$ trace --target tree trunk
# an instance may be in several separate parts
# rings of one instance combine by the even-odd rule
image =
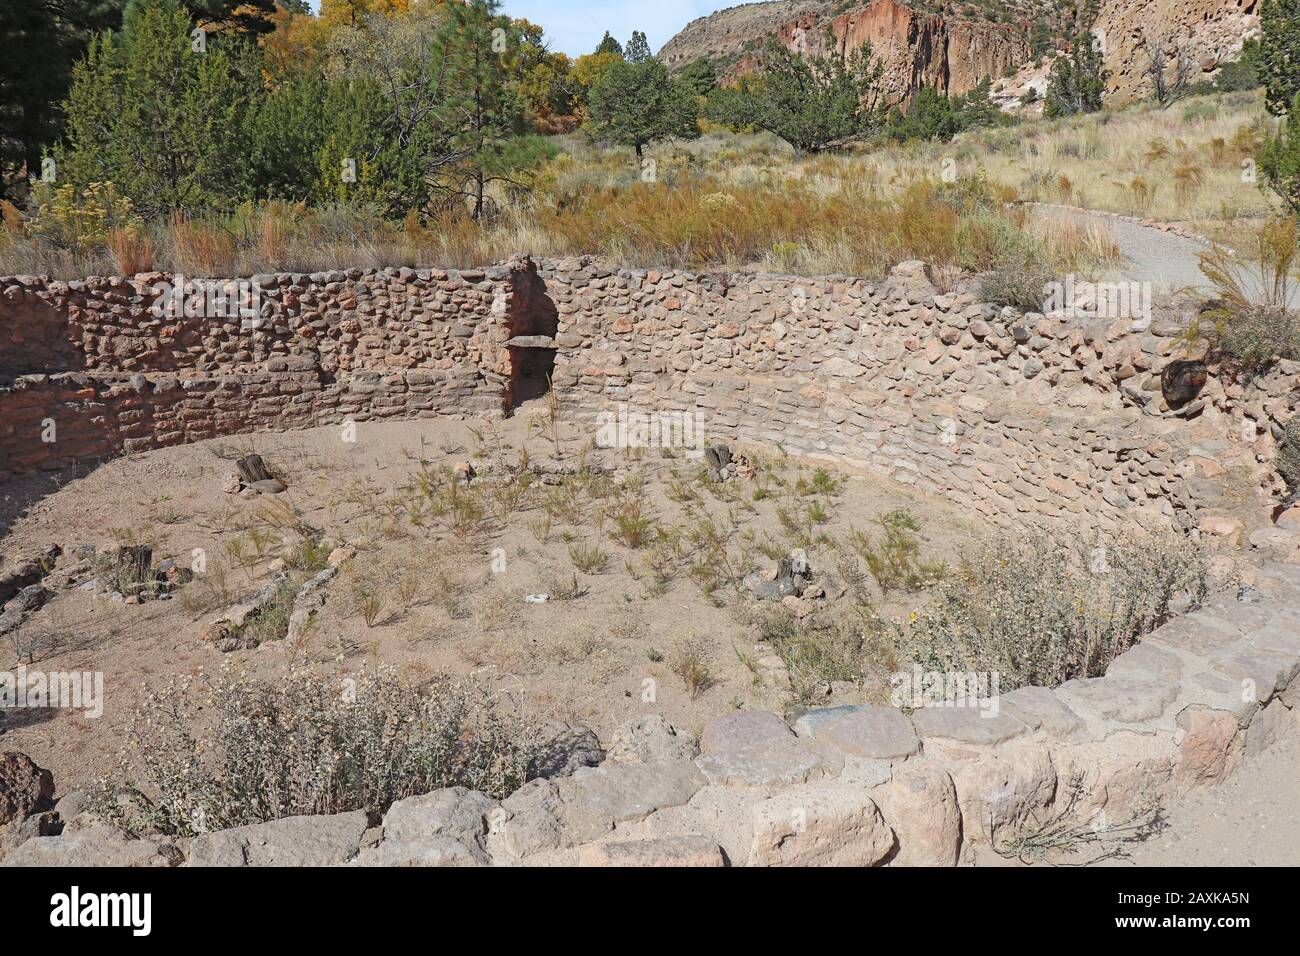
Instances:
[[[147,583],[150,577],[152,566],[153,548],[147,545],[125,546],[118,549],[116,563],[119,578],[123,583],[138,584]]]
[[[267,480],[273,478],[260,455],[253,454],[239,460],[236,465],[240,475],[245,484],[252,485],[259,481]]]

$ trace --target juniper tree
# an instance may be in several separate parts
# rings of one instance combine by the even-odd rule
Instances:
[[[619,62],[612,64],[604,76],[590,91],[590,132],[597,137],[634,148],[638,162],[643,158],[644,147],[654,142],[672,138],[691,139],[700,136],[698,102],[693,92],[682,84],[671,79],[665,67],[655,59],[641,63]]]
[[[1045,98],[1044,115],[1050,118],[1100,111],[1103,104],[1103,97],[1109,75],[1104,66],[1101,48],[1092,35],[1084,34],[1076,38],[1070,55],[1058,56],[1052,67]]]
[[[872,134],[882,123],[880,83],[884,69],[875,61],[869,43],[845,55],[834,43],[828,42],[828,52],[808,55],[792,52],[772,38],[763,50],[757,75],[743,79],[736,88],[719,90],[711,100],[710,113],[716,120],[738,127],[752,127],[772,132],[801,152],[814,153],[846,145]]]
[[[1289,112],[1300,89],[1300,0],[1264,0],[1260,13],[1261,30],[1260,69],[1266,92],[1266,107],[1273,115],[1282,115]]]

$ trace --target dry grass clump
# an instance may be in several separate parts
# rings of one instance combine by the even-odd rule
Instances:
[[[777,166],[742,182],[699,161],[686,165],[678,175],[650,183],[611,176],[611,184],[574,191],[558,186],[501,205],[490,221],[478,222],[448,213],[426,222],[413,215],[401,223],[386,221],[366,206],[312,208],[281,203],[245,206],[229,214],[197,218],[173,217],[170,222],[113,231],[105,245],[67,249],[35,235],[15,238],[0,249],[0,272],[22,271],[63,275],[156,268],[201,277],[390,266],[464,266],[500,260],[521,249],[536,255],[598,254],[628,265],[880,276],[905,258],[980,270],[1006,264],[1007,232],[1024,239],[1018,257],[1064,264],[1096,251],[1058,236],[1027,234],[1024,218],[1002,208],[1013,193],[978,178],[943,184],[933,172],[890,183],[846,157],[813,174]]]
[[[534,747],[522,719],[504,714],[481,687],[442,678],[418,687],[383,669],[354,678],[292,672],[273,682],[248,680],[226,668],[215,680],[181,681],[149,697],[136,716],[128,747],[121,753],[116,780],[101,780],[95,810],[100,817],[133,833],[152,832],[183,836],[294,816],[362,810],[379,813],[399,799],[459,785],[502,798],[523,784]],[[121,784],[139,786],[146,799],[119,800]]]
[[[1187,333],[1192,340],[1204,337],[1213,351],[1248,374],[1261,370],[1277,359],[1300,358],[1300,315],[1296,310],[1294,273],[1300,229],[1294,216],[1264,221],[1256,230],[1246,259],[1218,245],[1201,256],[1201,269],[1216,287],[1217,299],[1196,321]]]
[[[1053,687],[1071,679],[1102,676],[1112,660],[1174,615],[1176,598],[1197,605],[1210,591],[1207,557],[1197,544],[1173,534],[1111,541],[1053,538],[1041,535],[1001,535],[970,552],[937,590],[934,601],[900,628],[900,649],[924,668],[942,672],[998,672],[1002,691],[1029,685]]]
[[[685,642],[671,660],[672,671],[682,680],[691,699],[697,699],[718,683],[714,676],[704,643],[695,638]]]

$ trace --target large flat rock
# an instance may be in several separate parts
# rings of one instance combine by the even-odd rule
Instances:
[[[1033,731],[1040,732],[1054,739],[1067,739],[1085,728],[1084,721],[1051,690],[1041,687],[1024,687],[1000,695],[999,702],[1002,712],[1020,721]]]
[[[843,765],[843,756],[829,747],[790,736],[749,746],[703,754],[694,761],[710,784],[737,786],[761,786],[798,784],[838,774]]]
[[[339,865],[352,860],[359,852],[363,836],[369,827],[367,815],[362,811],[335,815],[290,817],[265,823],[198,835],[191,843],[187,865],[193,867],[320,867]]]
[[[1179,694],[1177,683],[1157,678],[1141,679],[1108,676],[1101,678],[1070,680],[1057,689],[1056,693],[1065,704],[1082,717],[1103,723],[1142,724],[1159,720]]]
[[[793,736],[793,732],[779,715],[769,711],[740,711],[713,719],[706,725],[700,739],[700,751],[705,754],[751,747]]]
[[[6,856],[2,865],[6,867],[54,867],[65,868],[88,867],[169,867],[177,865],[181,860],[180,852],[174,847],[151,840],[135,839],[111,827],[95,826],[64,833],[60,836],[40,837],[29,840]]]
[[[1008,713],[976,708],[934,707],[925,707],[913,712],[912,723],[922,740],[938,739],[968,744],[990,746],[1027,734],[1029,727]]]
[[[817,741],[850,756],[879,759],[897,759],[912,755],[920,749],[920,740],[909,718],[896,708],[883,706],[820,708],[806,713],[795,722],[795,731],[801,737]]]

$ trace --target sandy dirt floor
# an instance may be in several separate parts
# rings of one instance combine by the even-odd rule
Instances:
[[[361,424],[352,443],[337,428],[221,439],[115,460],[58,486],[45,476],[2,489],[0,553],[10,562],[55,542],[69,555],[81,544],[109,553],[122,543],[145,542],[185,566],[201,553],[207,568],[170,600],[129,604],[73,586],[59,594],[0,649],[6,661],[51,671],[103,671],[106,701],[103,718],[34,709],[0,717],[0,747],[26,752],[54,772],[61,793],[107,771],[143,695],[177,678],[215,673],[227,662],[255,677],[273,678],[293,666],[317,668],[332,679],[383,664],[419,681],[444,672],[475,677],[530,716],[582,721],[604,739],[626,719],[660,712],[686,732],[697,732],[708,719],[735,707],[787,709],[793,694],[763,679],[753,666],[757,631],[742,611],[755,605],[724,586],[710,594],[695,539],[711,521],[736,567],[769,565],[802,540],[814,540],[808,553],[816,573],[832,564],[830,540],[844,540],[851,528],[872,532],[881,515],[904,508],[920,520],[920,551],[927,560],[952,561],[963,544],[986,531],[958,508],[879,478],[836,472],[817,477],[815,466],[762,453],[767,464],[755,480],[701,481],[701,464],[684,456],[592,449],[589,433],[561,421],[557,440],[545,415],[536,410],[503,423],[437,421]],[[201,639],[209,621],[268,582],[278,558],[305,530],[357,551],[331,584],[327,604],[303,638],[223,654]],[[489,479],[518,465],[521,455],[559,467],[604,468],[609,480],[534,485],[516,500]],[[255,451],[289,485],[286,494],[245,498],[222,490],[236,458]],[[463,460],[480,471],[464,513],[429,514],[419,477],[442,487]],[[925,602],[924,592],[873,594],[872,605],[886,616],[902,616]],[[633,548],[618,540],[620,520],[651,520],[647,543]],[[836,684],[833,704],[870,698],[881,691],[864,684],[851,689]],[[701,687],[688,685],[684,660],[708,674]],[[586,550],[601,569],[575,567]],[[525,601],[537,593],[551,596],[545,605]],[[849,595],[835,603],[841,610],[857,603]]]

